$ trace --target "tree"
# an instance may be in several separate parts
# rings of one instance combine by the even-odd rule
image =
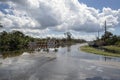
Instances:
[[[112,33],[107,31],[106,34],[103,35],[101,39],[103,41],[105,41],[103,42],[107,45],[116,45],[114,44],[119,43],[120,39],[120,37],[112,34]]]
[[[102,36],[102,40],[104,40],[112,38],[113,34],[110,32],[106,31],[106,33]]]
[[[18,50],[26,48],[28,48],[28,44],[32,39],[33,41],[33,38],[28,36],[25,36],[22,32],[18,31],[15,31],[7,33],[8,32],[4,31],[0,33],[0,50],[3,51],[9,51]]]
[[[71,38],[72,34],[69,32],[65,32],[67,33],[63,33],[67,36],[67,40],[71,40]]]

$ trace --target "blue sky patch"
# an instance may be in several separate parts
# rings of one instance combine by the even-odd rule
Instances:
[[[105,7],[108,7],[112,9],[115,9],[116,10],[120,8],[120,0],[79,0],[80,3],[83,3],[90,7],[94,7],[94,8],[102,10],[104,6]]]

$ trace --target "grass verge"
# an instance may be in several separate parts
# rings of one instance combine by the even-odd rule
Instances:
[[[106,46],[102,47],[110,51],[115,52],[120,54],[120,47],[115,46],[111,45],[112,46]]]
[[[81,50],[86,52],[91,53],[102,55],[106,56],[119,57],[120,57],[120,53],[115,53],[103,51],[92,47],[86,46],[81,46],[80,48]]]

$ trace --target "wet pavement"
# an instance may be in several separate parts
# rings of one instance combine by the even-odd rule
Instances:
[[[71,46],[63,47],[58,48],[58,52],[53,52],[51,51],[47,53],[45,52],[41,52],[35,51],[34,53],[30,54],[26,52],[25,51],[22,55],[14,57],[8,57],[4,59],[0,58],[0,80],[120,80],[120,58],[110,57],[106,57],[104,56],[87,53],[80,51],[80,46],[82,46],[82,44],[79,44]]]

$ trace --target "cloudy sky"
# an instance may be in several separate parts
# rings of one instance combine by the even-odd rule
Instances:
[[[0,0],[0,23],[5,27],[1,29],[0,28],[0,32],[3,31],[8,31],[17,30],[21,31],[26,34],[34,37],[38,37],[42,38],[47,37],[59,37],[57,38],[65,37],[64,34],[64,32],[70,31],[72,33],[72,37],[75,38],[80,38],[88,40],[92,40],[96,38],[98,30],[102,35],[103,33],[105,19],[107,22],[107,29],[115,34],[120,35],[120,4],[119,6],[120,0]]]

